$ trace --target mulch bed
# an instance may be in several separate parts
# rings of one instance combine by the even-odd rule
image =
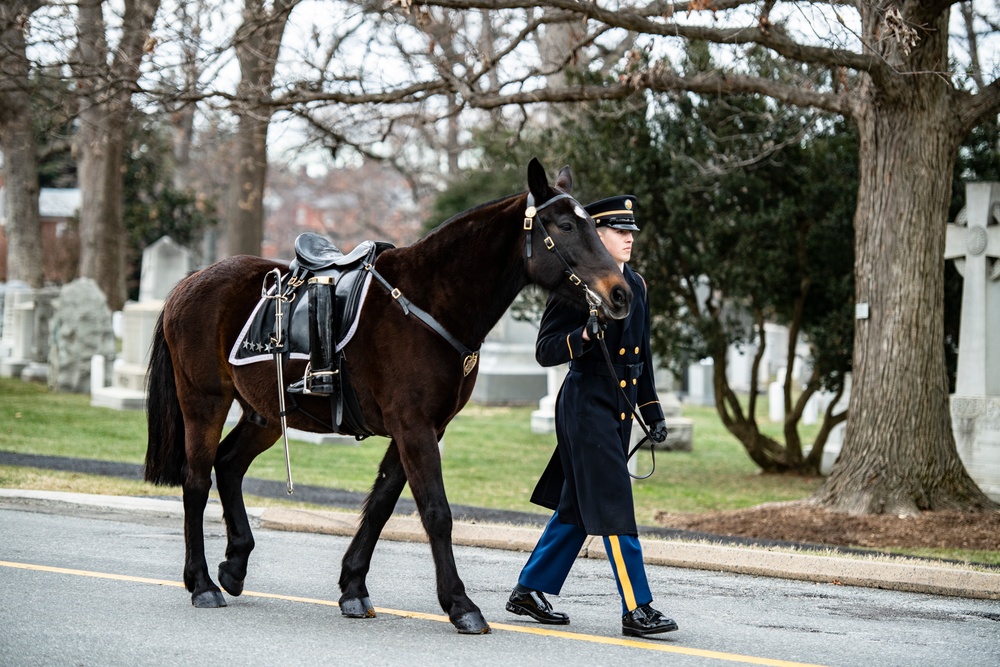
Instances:
[[[924,512],[917,516],[903,517],[892,515],[849,515],[795,503],[765,505],[739,510],[691,514],[662,512],[656,516],[658,524],[665,527],[722,535],[836,546],[853,546],[879,549],[891,547],[963,549],[967,550],[1000,551],[1000,512],[964,513],[950,511]]]

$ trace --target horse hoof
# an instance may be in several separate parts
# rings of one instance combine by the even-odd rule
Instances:
[[[451,620],[460,634],[473,634],[478,635],[491,633],[491,629],[480,611],[471,611]]]
[[[238,580],[230,574],[220,565],[218,573],[219,582],[226,592],[235,597],[241,595],[244,589],[244,580]]]
[[[217,590],[209,590],[192,596],[192,605],[197,608],[219,608],[228,606],[221,592]]]
[[[339,605],[343,616],[351,618],[375,618],[376,614],[368,597],[360,598],[341,598]]]

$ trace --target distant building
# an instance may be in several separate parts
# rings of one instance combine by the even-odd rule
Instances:
[[[44,278],[47,284],[63,284],[72,280],[76,277],[79,254],[79,239],[77,225],[79,210],[81,206],[81,191],[77,188],[41,188],[39,196],[39,206],[42,242],[42,258]],[[6,228],[8,224],[6,206],[6,192],[0,176],[0,281],[7,280],[7,243]]]

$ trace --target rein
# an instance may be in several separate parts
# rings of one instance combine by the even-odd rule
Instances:
[[[620,385],[616,382],[616,386],[624,399],[627,406],[631,408],[632,413],[635,417],[635,421],[640,425],[645,435],[627,455],[626,460],[631,459],[636,453],[646,442],[651,440],[651,435],[638,410],[629,399]],[[599,343],[612,378],[617,378],[616,372],[604,339],[603,332],[598,335]],[[628,473],[631,478],[640,480],[649,478],[655,470],[655,448],[650,446],[652,465],[650,471],[646,475],[640,476],[634,475],[630,472]],[[591,309],[592,317],[596,317],[596,311]]]

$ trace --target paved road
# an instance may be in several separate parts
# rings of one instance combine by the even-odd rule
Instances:
[[[371,620],[342,619],[336,607],[339,560],[348,544],[346,537],[259,529],[246,594],[219,610],[194,610],[179,582],[184,540],[177,517],[69,512],[41,507],[0,510],[0,665],[178,665],[228,663],[247,665],[325,665],[329,664],[412,665],[619,664],[694,667],[739,664],[892,667],[947,665],[994,667],[1000,663],[1000,606],[998,602],[792,581],[650,565],[649,574],[658,605],[678,619],[681,629],[660,640],[623,640],[617,620],[619,603],[606,562],[590,558],[578,561],[557,606],[571,615],[573,624],[559,631],[504,613],[503,603],[526,554],[478,547],[456,547],[457,561],[471,595],[480,605],[494,629],[488,638],[457,635],[435,603],[432,562],[426,544],[382,540],[376,552],[369,584],[379,617]],[[225,546],[221,524],[207,525],[209,562],[219,562]]]

